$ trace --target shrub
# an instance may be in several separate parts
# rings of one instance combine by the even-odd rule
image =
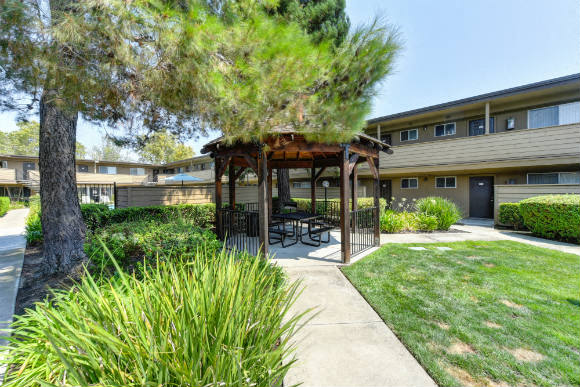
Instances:
[[[195,222],[196,226],[205,228],[213,226],[215,219],[215,204],[184,204],[165,206],[131,207],[111,210],[105,215],[103,215],[103,222],[101,225],[131,221],[150,220],[165,222],[171,221],[181,217]]]
[[[390,233],[394,233],[402,231],[405,227],[404,219],[400,214],[392,210],[388,210],[383,214],[381,215],[380,220],[380,226],[381,230]]]
[[[503,224],[513,226],[515,230],[523,229],[525,228],[520,210],[520,203],[501,203],[499,206],[499,222]]]
[[[437,219],[437,230],[447,230],[462,217],[458,208],[454,203],[447,199],[440,197],[426,197],[417,200],[415,204],[417,208],[418,212],[428,215],[434,215]]]
[[[302,316],[289,316],[289,307],[297,297],[297,285],[276,286],[277,274],[270,265],[264,265],[262,259],[246,256],[241,260],[233,254],[222,251],[217,254],[201,253],[191,262],[170,260],[145,269],[141,279],[121,272],[119,276],[99,281],[87,274],[75,288],[67,292],[57,291],[53,299],[40,304],[15,319],[8,352],[2,359],[13,371],[6,374],[4,386],[74,385],[125,386],[215,386],[270,386],[280,382],[294,361],[290,357],[294,333]]]
[[[111,266],[109,255],[102,247],[103,243],[107,246],[111,254],[121,266],[126,267],[142,263],[144,259],[154,260],[158,258],[163,260],[168,257],[177,255],[185,259],[192,259],[197,252],[200,246],[204,246],[208,253],[212,253],[220,249],[222,245],[217,239],[215,234],[208,230],[197,227],[194,221],[181,219],[177,219],[171,222],[146,221],[126,222],[106,226],[90,234],[85,245],[85,252],[94,264],[102,268],[106,268]]]
[[[580,243],[580,195],[544,195],[525,199],[520,202],[520,210],[525,226],[536,235],[547,238],[562,240]]]
[[[437,230],[438,226],[438,220],[436,216],[423,213],[415,213],[415,225],[417,230],[426,231],[432,231]]]
[[[26,220],[25,230],[26,238],[28,244],[35,244],[41,242],[43,238],[42,232],[41,217],[41,212],[40,201],[37,196],[34,200],[30,200],[29,204],[30,210]]]
[[[311,199],[293,198],[292,201],[296,202],[299,210],[304,211],[311,211]],[[374,198],[358,198],[357,203],[359,209],[369,208],[374,207]],[[381,214],[384,213],[387,203],[384,198],[379,198],[379,202],[380,210]],[[317,211],[323,211],[324,207],[324,199],[317,199]],[[328,202],[340,202],[340,199],[328,199]],[[352,200],[349,200],[349,209],[352,203]]]
[[[81,204],[80,206],[83,219],[86,225],[89,230],[93,230],[105,223],[110,211],[109,207],[104,204]]]
[[[10,199],[7,197],[0,197],[0,216],[2,216],[6,214],[10,208]]]

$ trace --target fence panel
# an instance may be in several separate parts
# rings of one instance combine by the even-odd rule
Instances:
[[[227,208],[223,208],[217,212],[220,219],[221,230],[218,230],[218,233],[224,241],[226,248],[238,251],[246,251],[252,255],[257,255],[260,247],[259,232],[259,215],[257,211],[250,211]]]
[[[379,210],[375,207],[371,207],[369,208],[359,209],[354,211],[350,211],[350,220],[351,234],[350,238],[351,256],[358,254],[374,246],[375,211]]]

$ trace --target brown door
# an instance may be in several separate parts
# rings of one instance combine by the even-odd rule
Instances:
[[[484,218],[493,218],[493,176],[477,176],[475,177],[470,177],[470,189],[469,212],[469,217]]]
[[[392,194],[392,181],[390,180],[380,180],[380,197],[385,199],[387,203],[387,207],[390,207],[391,200]]]

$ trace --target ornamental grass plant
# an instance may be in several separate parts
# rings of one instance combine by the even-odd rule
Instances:
[[[290,341],[303,315],[289,316],[289,309],[298,295],[298,283],[279,282],[279,271],[259,258],[220,250],[210,254],[208,249],[200,249],[194,260],[171,259],[145,266],[140,276],[130,275],[117,268],[119,275],[99,281],[87,273],[72,290],[57,292],[51,301],[37,304],[36,308],[16,318],[4,361],[9,368],[3,386],[270,386],[280,382],[293,363],[289,357],[293,350]]]

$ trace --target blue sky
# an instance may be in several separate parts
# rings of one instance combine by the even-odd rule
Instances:
[[[404,48],[396,63],[394,72],[384,83],[373,104],[373,110],[369,118],[403,111],[574,73],[580,72],[580,2],[576,0],[402,0],[347,0],[347,12],[353,25],[367,23],[378,13],[398,29]],[[90,147],[99,143],[104,131],[80,121],[77,137],[79,141]],[[0,114],[0,128],[11,131],[14,127],[14,114]],[[214,133],[212,137],[189,141],[198,155],[202,145],[219,134]]]

